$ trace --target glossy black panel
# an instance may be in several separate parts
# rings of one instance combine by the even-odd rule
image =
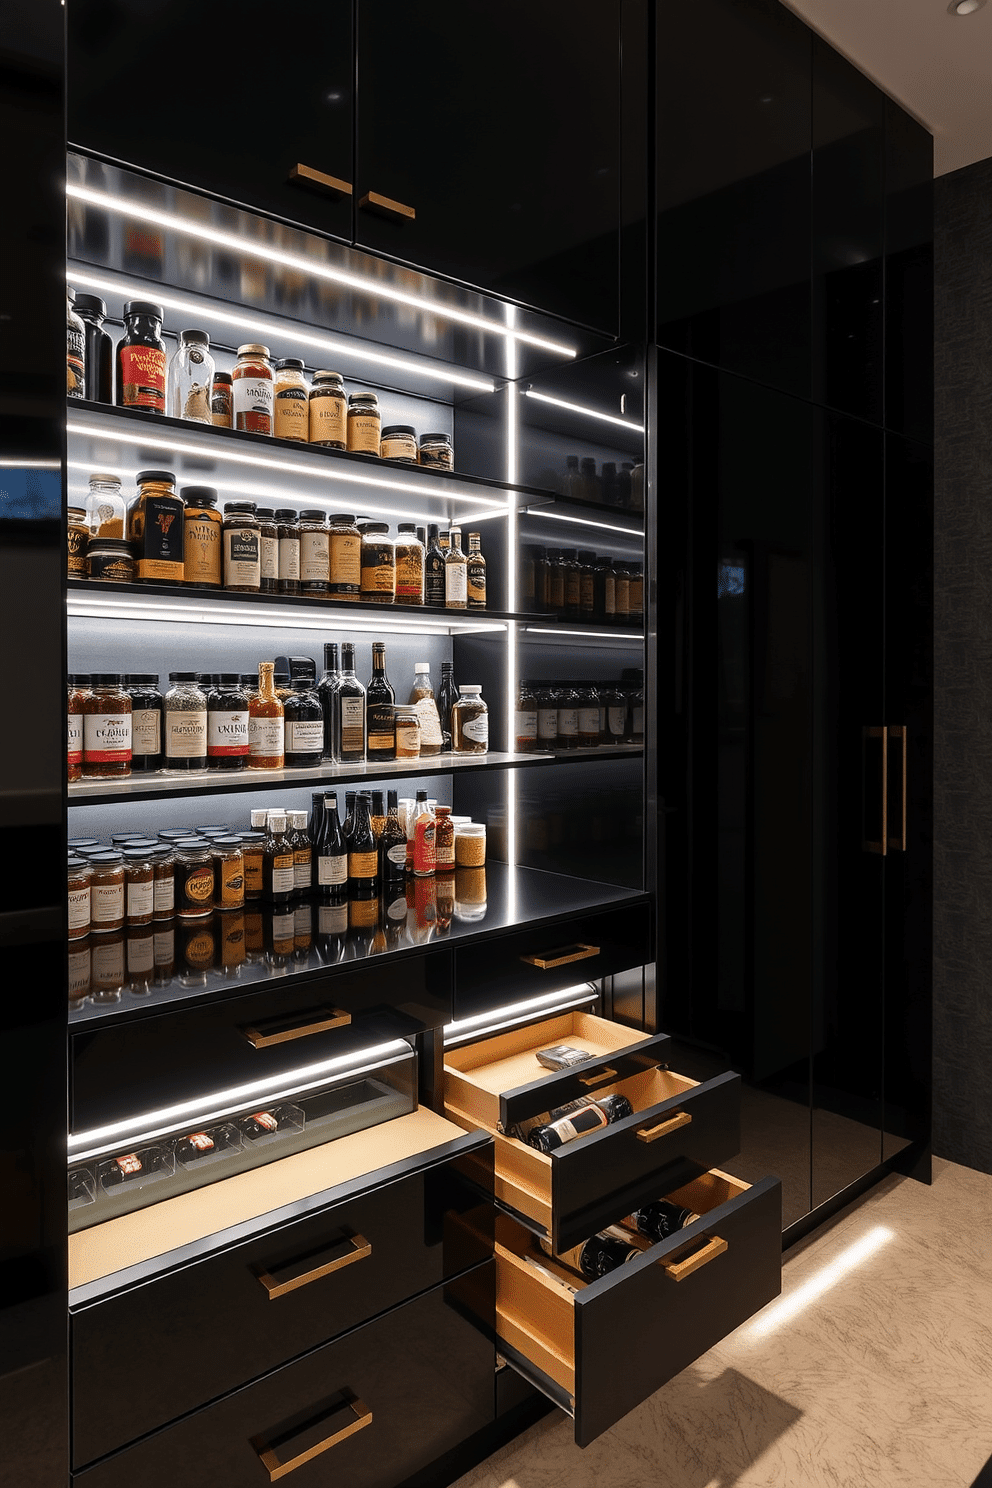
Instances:
[[[139,0],[76,0],[68,8],[68,138],[80,148],[343,237],[351,237],[352,197],[311,183],[308,188],[289,179],[298,164],[351,185],[353,94],[352,7],[348,0],[304,4],[289,17],[275,17],[262,0],[246,0],[234,25],[226,7],[182,0],[151,6]],[[218,110],[210,95],[204,71],[216,67],[227,81],[224,106]],[[153,100],[147,87],[151,78],[168,79],[168,88]],[[101,184],[98,167],[91,169],[92,185]]]
[[[695,0],[689,5],[659,5],[657,28],[657,334],[660,344],[802,396],[810,391],[810,122],[811,32],[774,0]]]
[[[926,443],[933,443],[933,138],[925,129],[889,99],[886,104],[886,221],[885,226],[886,286],[886,425],[895,431]]]
[[[506,1],[496,13],[482,0],[438,0],[427,9],[396,0],[359,6],[356,203],[372,193],[414,210],[415,219],[358,208],[355,234],[359,244],[615,334],[618,327],[620,189],[620,0],[575,6],[574,0]]]

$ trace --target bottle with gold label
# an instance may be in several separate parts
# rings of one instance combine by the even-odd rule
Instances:
[[[486,561],[481,552],[481,535],[477,533],[469,533],[469,550],[467,564],[467,608],[472,609],[485,609],[487,600],[486,591]]]
[[[222,546],[223,516],[217,508],[218,494],[216,489],[205,486],[189,486],[181,489],[180,496],[184,504],[183,528],[184,582],[187,586],[219,588],[222,582]]]
[[[349,898],[372,896],[378,890],[378,850],[371,822],[370,799],[367,793],[358,793],[347,842],[348,856],[348,888]]]
[[[144,470],[137,474],[138,494],[129,508],[127,536],[137,554],[137,578],[139,583],[182,583],[184,579],[184,503],[176,491],[176,477],[172,472],[160,470]]]
[[[304,362],[296,358],[282,358],[277,362],[274,383],[274,423],[273,432],[276,437],[298,442],[309,442],[309,388],[304,375]]]
[[[381,417],[376,394],[371,392],[359,392],[349,395],[347,425],[347,447],[350,452],[359,452],[379,457],[381,440]]]
[[[249,769],[278,769],[284,766],[284,707],[274,691],[274,662],[260,662],[259,667],[259,690],[249,700]]]
[[[342,377],[338,372],[319,370],[314,373],[313,385],[309,393],[309,442],[325,448],[343,450],[348,447],[348,421],[347,404]]]
[[[385,664],[385,643],[376,641],[372,647],[372,673],[367,690],[367,717],[368,721],[367,754],[368,761],[392,761],[396,755],[396,736],[394,711],[395,695],[386,675]]]
[[[238,836],[215,837],[211,843],[211,852],[214,866],[215,896],[216,907],[221,910],[243,909],[245,901],[245,876],[243,846]]]

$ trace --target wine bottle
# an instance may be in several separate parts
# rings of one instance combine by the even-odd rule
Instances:
[[[396,755],[396,738],[394,709],[395,695],[386,675],[385,664],[385,643],[374,642],[372,648],[372,674],[367,688],[368,738],[367,757],[370,762],[384,762],[394,760]]]
[[[469,533],[469,550],[467,562],[467,608],[472,609],[485,609],[487,596],[486,581],[486,561],[481,551],[481,533]]]
[[[587,1280],[593,1281],[634,1260],[643,1253],[639,1247],[624,1239],[619,1231],[614,1229],[595,1234],[579,1246],[555,1256],[559,1262],[577,1272]],[[539,1242],[546,1255],[555,1255],[549,1242],[543,1239]]]
[[[439,528],[437,524],[429,524],[427,531],[427,548],[425,558],[425,605],[440,608],[445,608],[445,558],[439,542]]]
[[[334,760],[341,763],[356,763],[365,761],[366,693],[355,672],[355,647],[350,643],[344,643],[341,648],[341,667],[340,680],[334,694],[333,707],[333,735],[332,752]]]
[[[389,790],[387,797],[388,812],[379,844],[380,882],[385,899],[389,902],[402,891],[406,880],[406,835],[398,814],[398,799],[396,790]]]
[[[371,792],[370,809],[370,820],[377,847],[385,825],[386,818],[384,806],[384,796],[382,790],[375,790]]]
[[[335,758],[334,751],[334,712],[336,695],[341,682],[338,643],[324,643],[324,671],[317,688],[323,719],[323,757],[325,761],[333,762]]]
[[[334,792],[324,794],[320,831],[314,854],[316,864],[315,881],[320,894],[326,899],[344,900],[347,891],[348,871],[348,853],[338,816],[337,798]]]
[[[698,1214],[686,1207],[661,1200],[646,1204],[625,1219],[624,1223],[655,1242],[668,1238],[699,1218]]]
[[[628,1099],[621,1095],[610,1095],[583,1105],[580,1109],[546,1125],[536,1127],[529,1132],[527,1139],[529,1144],[545,1152],[550,1152],[588,1132],[601,1129],[607,1125],[632,1115],[633,1109]]]
[[[453,676],[453,662],[441,661],[441,680],[437,695],[437,705],[442,735],[444,751],[450,751],[452,742],[451,727],[451,710],[460,695]]]
[[[376,894],[378,887],[378,853],[370,817],[370,802],[368,793],[360,792],[356,798],[353,822],[347,843],[348,853],[348,892],[350,898],[363,898]]]

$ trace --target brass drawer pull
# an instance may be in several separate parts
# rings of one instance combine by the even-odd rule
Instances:
[[[609,1081],[617,1078],[617,1070],[610,1068],[605,1068],[588,1075],[577,1077],[579,1082],[588,1087]]]
[[[336,1028],[350,1025],[352,1021],[351,1014],[339,1008],[322,1008],[316,1010],[309,1022],[303,1024],[289,1025],[283,1020],[275,1020],[257,1025],[242,1028],[243,1035],[254,1048],[260,1049],[292,1041]]]
[[[547,970],[600,955],[600,947],[580,943],[541,953],[521,956],[521,960],[542,970]]]
[[[268,1472],[270,1482],[274,1482],[286,1476],[371,1423],[373,1418],[372,1412],[360,1399],[350,1399],[347,1404],[354,1417],[342,1428],[330,1436],[299,1452],[296,1456],[281,1460],[277,1453],[277,1448],[292,1441],[293,1437],[277,1439],[276,1446],[271,1446],[261,1437],[252,1438],[251,1444]],[[307,1427],[295,1434],[297,1438],[305,1434]]]
[[[368,192],[359,202],[360,208],[380,215],[405,221],[413,221],[416,217],[416,212],[414,208],[374,192]]]
[[[651,1129],[637,1129],[636,1136],[639,1141],[650,1143],[677,1130],[690,1124],[692,1120],[692,1114],[680,1111]]]
[[[265,1289],[270,1300],[275,1300],[367,1257],[372,1255],[372,1246],[361,1234],[348,1237],[352,1249],[345,1255],[319,1265],[310,1270],[291,1277],[284,1281],[278,1281],[264,1268],[257,1269],[255,1273],[260,1283]]]
[[[674,1281],[679,1282],[697,1271],[719,1255],[728,1250],[728,1242],[719,1237],[711,1237],[701,1249],[681,1261],[661,1262],[663,1269]]]
[[[296,164],[291,168],[288,179],[289,183],[332,196],[353,195],[353,183],[342,180],[303,164]]]

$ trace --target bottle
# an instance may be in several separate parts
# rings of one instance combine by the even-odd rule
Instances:
[[[436,871],[441,874],[454,874],[456,865],[455,854],[454,825],[451,819],[451,810],[449,806],[439,804],[435,811],[435,851]]]
[[[154,773],[162,768],[162,749],[163,699],[159,691],[159,674],[129,674],[126,678],[126,686],[132,703],[132,773]]]
[[[383,894],[388,902],[397,893],[402,892],[406,879],[406,833],[399,819],[397,792],[389,789],[387,796],[387,816],[378,842],[380,883]]]
[[[613,745],[623,743],[626,735],[627,715],[626,700],[618,684],[612,682],[604,694],[606,725],[604,742]]]
[[[334,762],[334,708],[337,691],[340,684],[338,649],[338,643],[324,643],[324,671],[316,690],[321,707],[323,722],[323,760],[330,762]]]
[[[436,820],[425,790],[417,790],[414,829],[413,872],[416,878],[433,875],[436,870]]]
[[[621,1095],[610,1095],[590,1102],[547,1124],[532,1128],[527,1135],[528,1144],[544,1152],[552,1151],[590,1131],[597,1130],[632,1115],[634,1111],[629,1100]]]
[[[277,593],[297,595],[300,591],[300,534],[297,510],[289,508],[277,508],[273,514],[277,530],[278,550],[277,571],[278,575]]]
[[[633,627],[642,627],[644,620],[644,607],[643,598],[644,586],[643,565],[631,562],[628,566],[629,576],[629,624]]]
[[[564,682],[558,694],[558,722],[556,747],[560,749],[573,749],[578,747],[578,715],[579,695],[570,682]]]
[[[273,508],[258,506],[255,513],[259,524],[259,557],[260,593],[278,593],[278,558],[279,552],[278,529]]]
[[[436,698],[444,750],[450,752],[452,745],[451,722],[451,711],[459,696],[459,691],[453,676],[453,662],[441,661],[441,680]]]
[[[297,895],[309,892],[312,885],[312,846],[307,827],[307,813],[303,811],[293,811],[288,814],[289,840],[292,847],[294,868],[294,891]]]
[[[355,672],[355,649],[352,643],[343,643],[341,649],[341,668],[339,684],[335,692],[333,719],[333,759],[340,763],[362,763],[366,757],[366,692]]]
[[[614,558],[607,557],[604,579],[604,599],[602,623],[609,625],[614,625],[616,617],[616,593],[618,577],[617,562]]]
[[[595,687],[590,684],[578,691],[578,747],[597,747],[600,742],[600,701],[599,694]]]
[[[313,850],[316,863],[315,884],[323,898],[341,900],[346,897],[348,882],[348,851],[339,821],[336,793],[330,792],[323,795],[323,807],[318,836]]]
[[[295,678],[293,690],[284,702],[285,763],[287,767],[307,768],[319,765],[323,757],[324,743],[324,718],[321,701],[311,678]]]
[[[258,343],[247,343],[237,348],[238,359],[232,374],[234,429],[269,436],[273,433],[274,372],[268,347]]]
[[[169,679],[172,684],[164,699],[163,766],[167,773],[194,773],[208,770],[207,742],[207,697],[198,685],[197,674],[192,672],[170,672]]]
[[[86,524],[92,536],[107,539],[124,539],[127,518],[120,477],[99,472],[89,476],[86,504]]]
[[[398,523],[398,534],[395,545],[395,604],[408,606],[422,606],[425,602],[425,550],[413,523]]]
[[[361,791],[356,797],[354,815],[347,840],[348,856],[348,897],[368,898],[378,891],[378,850],[371,824],[369,795]]]
[[[357,792],[353,791],[347,791],[345,797],[345,817],[342,830],[347,841],[353,825],[354,817],[355,804],[357,796]]]
[[[630,597],[630,585],[629,566],[624,562],[616,561],[614,565],[616,574],[615,587],[615,605],[614,624],[626,627],[629,623]]]
[[[566,458],[566,467],[563,494],[573,499],[583,500],[583,489],[582,480],[579,470],[579,456],[569,454]]]
[[[395,700],[394,692],[386,677],[385,664],[385,643],[374,642],[372,648],[372,673],[367,691],[367,712],[368,718],[367,757],[370,762],[394,761],[396,752],[395,726],[393,708]]]
[[[186,586],[204,588],[220,588],[222,583],[223,517],[217,508],[218,494],[215,488],[204,486],[186,486],[178,493],[185,506],[183,521],[183,581]]]
[[[214,358],[209,354],[209,335],[201,330],[185,330],[180,333],[179,345],[168,368],[168,412],[174,418],[206,424],[211,424],[210,398],[215,368]]]
[[[519,753],[535,752],[538,747],[538,718],[536,697],[527,682],[521,682],[518,687],[514,721],[514,750]]]
[[[284,764],[284,708],[274,691],[274,662],[259,662],[259,692],[249,700],[249,769],[281,769]]]
[[[602,487],[600,479],[596,471],[596,463],[594,458],[586,457],[581,460],[581,479],[583,491],[583,498],[588,502],[600,503],[602,497]]]
[[[211,688],[207,695],[207,755],[209,768],[224,771],[241,770],[247,765],[249,753],[249,699],[240,687],[238,673],[219,673],[213,675]]]
[[[615,462],[604,462],[601,469],[601,501],[607,505],[619,505],[619,480]]]
[[[444,553],[440,545],[438,524],[428,524],[427,533],[427,545],[425,557],[425,605],[437,608],[445,607],[446,590],[445,585],[446,574]]]
[[[554,549],[548,549],[549,570],[548,611],[562,617],[564,613],[565,603],[565,580],[566,570],[563,556],[560,550]]]
[[[279,359],[276,363],[274,383],[273,418],[273,433],[275,437],[297,442],[309,442],[309,388],[304,375],[304,364],[302,360],[292,357]]]
[[[430,679],[430,663],[417,661],[410,701],[416,708],[420,724],[420,757],[431,757],[440,755],[444,746],[439,712]]]
[[[332,514],[328,521],[328,558],[329,578],[326,591],[337,602],[358,602],[361,597],[361,538],[355,516],[351,514]]]
[[[379,840],[385,825],[386,818],[383,791],[374,789],[370,794],[370,821],[378,850]]]
[[[469,549],[467,565],[467,608],[472,609],[485,609],[487,593],[486,586],[486,561],[481,552],[481,535],[477,533],[469,533]]]
[[[592,1236],[580,1246],[559,1255],[558,1260],[591,1282],[634,1260],[643,1253],[641,1249],[622,1236],[622,1232],[615,1228]],[[549,1243],[541,1239],[540,1244],[547,1254],[551,1254]]]
[[[293,849],[286,837],[287,818],[285,813],[270,812],[268,816],[266,837],[263,847],[263,896],[277,905],[285,905],[293,895],[295,883],[295,871]]]
[[[577,550],[569,548],[561,551],[565,571],[564,576],[564,614],[566,619],[577,620],[581,618],[581,590],[582,568],[577,556]]]
[[[105,301],[98,296],[87,294],[76,294],[74,304],[75,313],[83,323],[85,336],[85,396],[91,400],[113,404],[113,344],[111,336],[103,327],[107,309]]]
[[[542,684],[536,695],[538,735],[538,745],[541,750],[550,751],[557,748],[558,730],[558,692],[549,684]]]
[[[450,547],[445,557],[445,608],[463,609],[467,608],[468,582],[468,562],[460,546],[461,534],[460,529],[453,527],[450,531]]]
[[[325,448],[344,450],[347,446],[347,405],[342,374],[327,370],[317,370],[315,374],[309,397],[309,442]]]
[[[459,698],[451,711],[452,749],[454,753],[471,754],[485,754],[488,750],[488,708],[481,695],[482,689],[479,684],[462,685]]]
[[[646,1204],[626,1218],[624,1223],[633,1228],[656,1243],[669,1237],[697,1220],[700,1216],[688,1208],[670,1203],[664,1199]]]
[[[233,428],[233,379],[229,372],[215,371],[211,386],[211,395],[210,402],[212,427]]]
[[[164,313],[162,307],[151,302],[137,301],[126,302],[123,308],[125,331],[116,351],[116,406],[136,408],[148,413],[164,415],[166,407],[166,351],[161,332]]]
[[[347,417],[347,449],[351,452],[358,452],[379,457],[381,438],[381,418],[377,395],[372,392],[361,391],[349,394]]]
[[[139,583],[182,583],[184,578],[184,503],[176,492],[176,477],[172,472],[161,470],[142,470],[136,475],[137,493],[129,508],[127,537],[137,558],[137,578]]]
[[[585,623],[593,623],[595,616],[595,577],[596,553],[590,550],[578,550],[578,561],[581,569],[580,578],[580,601],[578,618]]]

